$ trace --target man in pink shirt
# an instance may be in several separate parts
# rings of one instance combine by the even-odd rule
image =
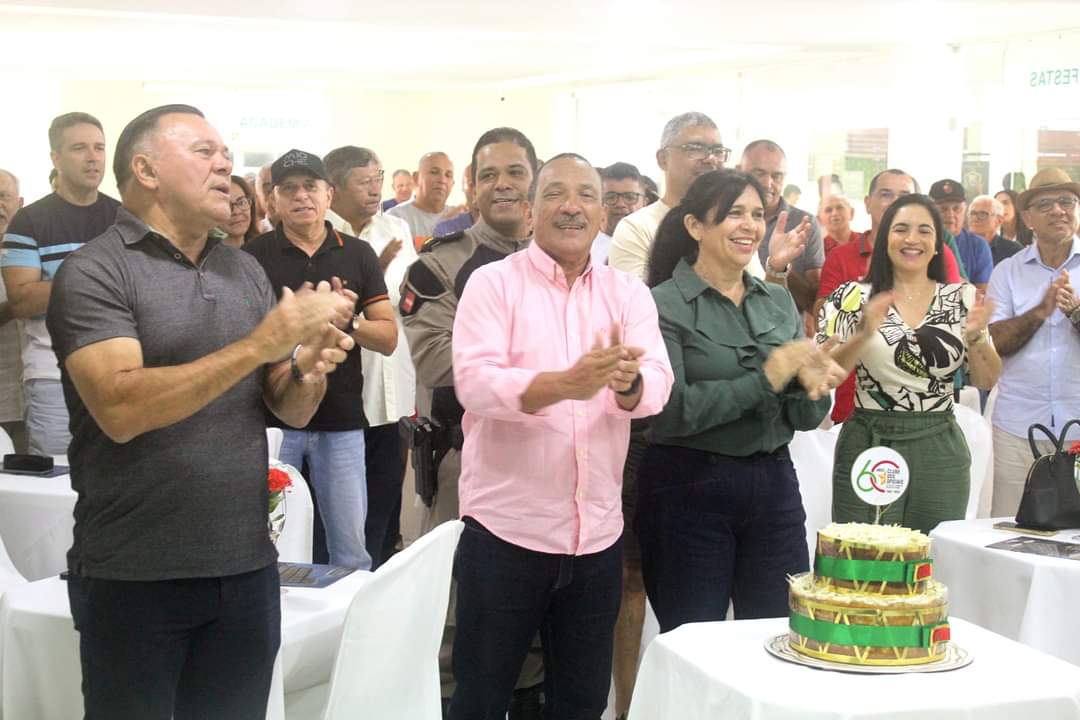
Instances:
[[[652,297],[638,278],[609,267],[590,264],[590,247],[602,218],[601,177],[583,157],[566,153],[551,159],[538,173],[533,204],[535,238],[527,249],[474,271],[465,288],[453,327],[454,386],[465,409],[460,502],[466,528],[457,551],[454,574],[458,583],[457,628],[452,660],[457,686],[449,708],[450,720],[494,720],[505,716],[517,672],[538,628],[544,645],[546,710],[557,718],[599,718],[605,707],[611,672],[613,631],[620,599],[622,568],[620,491],[631,419],[657,414],[667,400],[673,380]]]

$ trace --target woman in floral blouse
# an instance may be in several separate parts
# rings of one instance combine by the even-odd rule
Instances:
[[[876,509],[857,498],[850,482],[851,465],[861,452],[874,446],[888,446],[900,453],[908,463],[911,481],[907,491],[886,510],[881,521],[930,532],[940,521],[963,518],[968,499],[970,452],[953,414],[953,376],[964,367],[972,383],[979,388],[991,388],[1001,371],[1001,362],[986,332],[991,307],[976,300],[976,289],[968,283],[946,284],[943,255],[943,232],[940,214],[930,198],[915,194],[899,198],[884,214],[874,247],[866,283],[847,282],[830,295],[819,315],[818,342],[836,336],[842,343],[833,352],[834,359],[847,370],[856,370],[856,411],[842,427],[835,455],[833,481],[833,521],[873,521]]]

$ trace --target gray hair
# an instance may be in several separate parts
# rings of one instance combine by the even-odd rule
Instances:
[[[0,174],[5,175],[11,179],[15,186],[16,195],[18,194],[20,185],[19,180],[15,174],[5,169],[0,168]]]
[[[683,130],[689,127],[704,127],[718,129],[714,121],[705,114],[698,112],[687,112],[676,116],[666,123],[662,132],[660,148],[669,147]]]
[[[323,158],[324,166],[331,180],[331,184],[337,187],[342,187],[351,170],[358,167],[367,167],[373,164],[381,164],[375,152],[369,149],[355,146],[343,146],[330,151]]]
[[[984,194],[976,197],[968,204],[968,214],[970,217],[971,209],[975,203],[980,201],[987,200],[991,201],[992,215],[1003,217],[1005,213],[1004,207],[1002,203],[994,197]]]
[[[564,152],[551,157],[542,164],[535,174],[530,185],[528,196],[530,203],[535,202],[535,197],[539,187],[539,179],[545,168],[555,161],[567,159],[572,159],[591,167],[598,181],[598,189],[602,187],[602,173],[598,170],[582,155],[572,152]]]
[[[820,198],[818,206],[819,214],[826,204],[832,201],[839,201],[850,210],[854,209],[852,204],[849,198],[842,194],[830,194],[832,195],[827,195]]]
[[[779,153],[786,159],[786,154],[780,145],[768,139],[760,139],[750,142],[743,150],[742,157],[746,157],[746,155],[760,147],[770,152]]]

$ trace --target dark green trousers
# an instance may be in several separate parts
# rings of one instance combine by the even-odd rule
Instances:
[[[858,498],[851,484],[852,463],[862,451],[875,446],[890,447],[904,457],[908,465],[911,479],[907,492],[884,510],[880,524],[895,524],[929,533],[939,522],[964,518],[970,487],[970,453],[964,437],[952,412],[897,412],[856,409],[842,427],[834,455],[832,517],[835,522],[874,522],[876,509]]]

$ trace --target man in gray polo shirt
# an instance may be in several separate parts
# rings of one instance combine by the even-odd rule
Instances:
[[[325,393],[325,378],[354,342],[337,328],[351,318],[351,302],[325,284],[293,293],[286,289],[275,308],[273,288],[253,257],[208,238],[209,231],[228,217],[231,158],[219,135],[194,107],[173,104],[145,112],[126,126],[117,143],[113,167],[123,203],[114,226],[67,258],[55,278],[47,318],[72,423],[71,478],[76,493],[74,543],[69,553],[69,601],[79,635],[86,719],[263,718],[280,634],[280,597],[274,550],[267,533],[268,491],[264,404],[292,426],[306,425]]]

